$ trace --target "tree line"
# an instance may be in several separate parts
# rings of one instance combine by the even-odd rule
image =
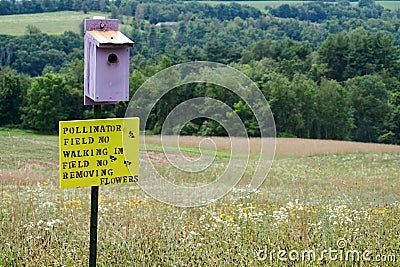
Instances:
[[[190,2],[173,0],[116,0],[114,1],[106,0],[20,0],[20,1],[0,0],[0,15],[26,14],[47,12],[64,11],[81,11],[86,12],[91,11],[112,12],[113,16],[123,15],[140,17],[146,19],[155,24],[158,20],[165,21],[174,21],[181,18],[178,16],[182,13],[190,13],[206,17],[216,17],[220,19],[234,19],[236,16],[241,17],[250,16],[257,17],[262,15],[261,11],[234,3],[228,7],[222,4],[214,5],[203,4],[195,1]]]
[[[113,1],[113,5],[118,6],[128,3],[138,3],[128,12],[134,12],[130,23],[132,31],[125,34],[135,41],[131,57],[130,91],[131,96],[145,80],[159,71],[177,63],[198,60],[216,61],[227,64],[241,71],[252,79],[262,91],[271,106],[279,136],[349,140],[400,144],[400,126],[399,33],[398,10],[385,10],[371,2],[367,11],[364,4],[350,6],[345,4],[311,3],[289,5],[289,10],[320,10],[329,15],[307,18],[298,17],[299,12],[289,17],[282,6],[268,9],[266,14],[259,15],[259,10],[235,4],[212,6],[201,3],[159,2]],[[24,36],[0,36],[0,110],[0,126],[15,125],[44,132],[57,132],[58,120],[84,119],[90,118],[92,113],[89,107],[83,107],[83,36],[72,32],[51,36],[40,32],[37,28],[30,26]],[[167,115],[174,107],[183,101],[195,97],[206,96],[218,99],[230,106],[242,119],[250,136],[259,136],[258,124],[246,103],[228,90],[211,84],[189,84],[175,89],[163,97],[153,110],[146,127],[148,132],[158,134]],[[187,123],[182,130],[182,134],[199,135],[226,135],[225,130],[215,121],[200,118]],[[123,117],[127,103],[105,106],[105,117]],[[364,19],[352,17],[354,13],[368,13]],[[367,18],[369,13],[377,17],[372,20]],[[194,5],[206,6],[194,11]],[[113,15],[120,16],[121,12],[117,10]],[[171,16],[177,9],[180,15]],[[174,24],[156,23],[169,21]],[[338,12],[342,17],[338,21]]]

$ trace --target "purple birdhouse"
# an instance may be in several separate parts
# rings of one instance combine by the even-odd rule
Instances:
[[[120,101],[129,101],[129,57],[130,53],[129,48],[133,46],[133,41],[128,38],[118,30],[118,20],[114,19],[95,18],[85,20],[84,57],[84,105],[103,104],[114,104]]]

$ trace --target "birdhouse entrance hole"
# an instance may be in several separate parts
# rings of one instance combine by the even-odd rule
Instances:
[[[111,64],[117,63],[118,62],[118,58],[116,54],[112,53],[108,56],[108,62]]]

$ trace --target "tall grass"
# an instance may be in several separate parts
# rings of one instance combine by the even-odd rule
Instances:
[[[398,266],[400,261],[400,226],[399,177],[400,153],[378,153],[373,154],[339,154],[312,156],[283,156],[276,159],[269,175],[262,187],[257,192],[247,192],[240,184],[221,200],[211,205],[198,208],[184,208],[172,207],[155,201],[147,196],[134,184],[100,187],[98,245],[98,266],[322,266]],[[88,264],[89,239],[90,188],[58,190],[56,158],[58,153],[54,137],[23,136],[11,133],[0,135],[0,146],[2,157],[0,175],[0,224],[1,230],[0,253],[0,266],[84,266]],[[39,150],[34,157],[39,168],[31,168],[29,172],[19,171],[31,162],[30,152]],[[156,166],[161,173],[171,173],[170,167],[159,161]],[[252,161],[243,179],[243,184],[251,178],[251,172],[256,163]],[[29,178],[33,173],[37,175],[35,179],[28,183],[21,181]],[[225,156],[216,159],[226,165],[228,160]],[[178,182],[188,178],[179,173]],[[160,152],[153,144],[154,155]],[[8,160],[6,155],[11,153],[15,155]],[[218,168],[212,169],[208,172],[216,172]],[[6,175],[13,170],[13,175]]]

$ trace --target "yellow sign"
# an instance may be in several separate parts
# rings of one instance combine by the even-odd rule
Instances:
[[[139,118],[127,118],[123,119],[103,119],[76,121],[59,121],[59,141],[60,153],[59,157],[60,167],[60,188],[70,188],[118,184],[130,184],[138,181],[139,171]],[[129,152],[133,151],[135,155],[130,155],[127,161],[124,156],[123,137],[125,146],[129,146]]]

